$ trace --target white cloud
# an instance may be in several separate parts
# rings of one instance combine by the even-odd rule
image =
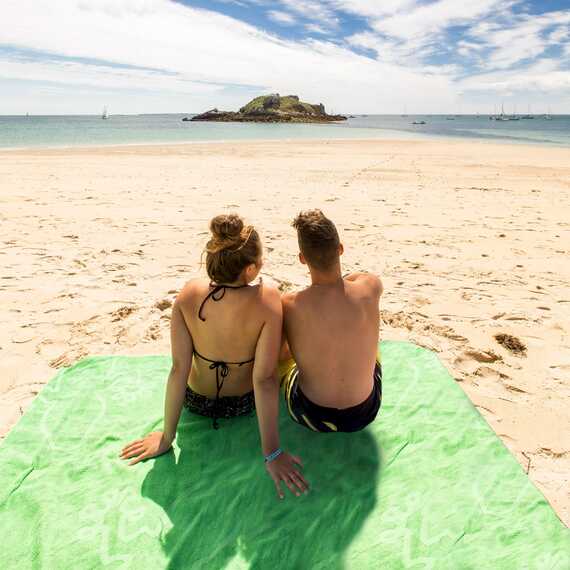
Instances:
[[[369,18],[370,17],[375,18],[400,12],[405,9],[409,9],[417,5],[417,0],[329,0],[329,4],[337,8],[346,12]]]
[[[267,13],[268,17],[274,21],[280,24],[289,25],[293,25],[296,23],[296,19],[290,14],[282,11],[272,10]]]
[[[412,0],[239,0],[239,4],[255,4],[278,23],[299,25],[308,35],[321,34],[321,41],[310,37],[303,41],[286,40],[245,23],[210,10],[192,8],[166,0],[3,0],[0,44],[71,58],[87,58],[79,61],[58,61],[53,57],[42,63],[9,56],[0,57],[0,77],[57,82],[63,85],[86,85],[108,89],[135,89],[187,95],[193,110],[226,104],[238,107],[254,93],[273,92],[296,93],[306,100],[323,103],[341,112],[400,112],[405,99],[411,112],[446,112],[464,92],[524,89],[524,81],[507,71],[525,61],[531,88],[567,90],[567,77],[560,66],[562,58],[540,68],[530,63],[550,46],[558,46],[566,55],[570,54],[568,32],[570,9],[540,16],[515,15],[510,10],[515,0],[474,0],[468,4],[449,0],[437,0],[427,4]],[[462,58],[481,63],[481,71],[505,70],[501,73],[482,73],[472,80],[458,80],[466,72],[457,65],[429,66],[429,55],[443,48],[453,50]],[[342,39],[340,13],[360,15],[369,28]],[[449,26],[465,26],[463,37],[447,43]],[[151,69],[113,68],[107,65],[87,63],[90,59]],[[358,55],[353,48],[368,48],[375,56]]]
[[[561,26],[552,31],[549,36],[549,41],[553,43],[559,43],[567,41],[565,40],[570,40],[570,28],[567,26]]]
[[[473,54],[473,52],[478,52],[483,49],[483,45],[479,43],[470,42],[461,40],[457,44],[457,51],[460,55],[465,57]]]
[[[260,92],[294,92],[310,102],[323,102],[329,107],[350,112],[381,112],[400,107],[401,92],[422,92],[421,109],[426,112],[436,110],[455,96],[449,78],[418,73],[358,55],[346,47],[323,41],[285,41],[237,20],[209,11],[194,9],[164,0],[130,0],[118,3],[113,0],[61,0],[56,3],[46,0],[5,0],[0,31],[0,43],[68,57],[94,59],[162,70],[172,75],[162,77],[126,69],[114,71],[110,68],[91,69],[88,65],[69,67],[19,61],[18,66],[0,62],[0,77],[26,77],[30,79],[47,80],[84,83],[102,82],[122,88],[131,78],[134,86],[163,84],[165,89],[181,89],[193,82],[190,92],[203,81],[258,87]],[[249,98],[251,90],[244,96],[236,89],[234,97],[236,107]],[[217,99],[212,97],[211,106],[217,105]]]
[[[570,91],[570,71],[559,70],[559,63],[550,59],[544,59],[524,68],[510,71],[501,70],[473,76],[459,82],[458,86],[467,91],[495,92],[509,95],[519,91],[527,96],[532,92],[541,92],[552,95]]]
[[[310,23],[305,26],[305,29],[309,32],[311,33],[324,34],[322,35],[330,33],[326,29],[319,25],[314,23]]]
[[[290,10],[298,14],[305,19],[316,20],[318,24],[322,26],[335,28],[339,25],[339,21],[334,10],[326,4],[317,0],[280,0],[281,4]]]
[[[509,25],[502,25],[497,22],[486,22],[475,25],[469,35],[481,45],[489,49],[491,53],[485,58],[484,69],[508,69],[522,61],[539,57],[549,47],[562,43],[568,39],[568,24],[570,24],[570,10],[540,15],[523,15],[513,18]]]
[[[187,78],[182,74],[175,74],[163,73],[147,70],[123,68],[89,64],[79,62],[50,60],[41,61],[32,61],[24,59],[10,59],[5,56],[0,56],[0,77],[11,79],[30,80],[96,87],[98,89],[157,90],[166,90],[179,93],[196,94],[213,94],[222,90],[224,86],[220,84],[197,82]]]
[[[386,18],[380,19],[373,23],[373,28],[377,31],[392,37],[407,39],[428,36],[439,33],[451,25],[467,24],[492,12],[505,3],[504,0],[474,0],[468,3],[455,0],[439,0],[433,3],[420,5],[412,10],[395,14]]]

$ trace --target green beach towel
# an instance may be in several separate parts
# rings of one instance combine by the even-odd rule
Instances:
[[[173,451],[131,467],[117,456],[126,443],[162,426],[165,384],[172,360],[167,356],[100,356],[86,358],[69,368],[63,369],[46,385],[0,447],[0,569],[231,569],[451,569],[568,570],[570,566],[570,534],[515,460],[454,381],[434,353],[406,342],[382,341],[383,403],[376,421],[361,433],[316,434],[291,422],[281,406],[281,432],[284,448],[301,456],[312,491],[298,498],[288,493],[280,502],[262,464],[256,417],[220,420],[220,430],[213,430],[211,419],[194,416],[183,410]]]

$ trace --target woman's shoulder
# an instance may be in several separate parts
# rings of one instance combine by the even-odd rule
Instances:
[[[281,312],[281,292],[278,283],[269,278],[264,277],[264,278],[260,280],[258,284],[260,301],[265,310],[273,313],[276,311]]]
[[[176,302],[180,303],[184,303],[191,302],[193,299],[209,289],[209,280],[205,278],[195,278],[186,282],[182,288],[178,293],[176,297]]]
[[[264,277],[259,278],[257,285],[262,296],[268,299],[280,298],[281,293],[279,287],[279,283],[270,277]]]

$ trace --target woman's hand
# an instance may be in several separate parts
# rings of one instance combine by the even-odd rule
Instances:
[[[164,437],[164,433],[160,431],[155,432],[151,432],[142,439],[136,440],[130,443],[124,447],[120,455],[121,459],[128,459],[132,457],[136,458],[129,462],[129,465],[133,465],[142,460],[158,456],[167,452],[171,447],[172,443],[167,441]]]
[[[297,467],[302,468],[302,463],[299,457],[284,452],[271,462],[266,463],[266,468],[269,474],[273,479],[279,498],[283,500],[284,496],[281,486],[281,481],[285,482],[290,491],[297,496],[308,491],[309,485]]]

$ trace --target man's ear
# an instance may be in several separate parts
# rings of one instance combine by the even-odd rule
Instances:
[[[299,253],[299,260],[301,264],[306,265],[307,263],[307,262],[304,256],[300,251]]]
[[[342,243],[340,243],[339,246],[339,256],[343,255],[344,251],[344,247]]]

